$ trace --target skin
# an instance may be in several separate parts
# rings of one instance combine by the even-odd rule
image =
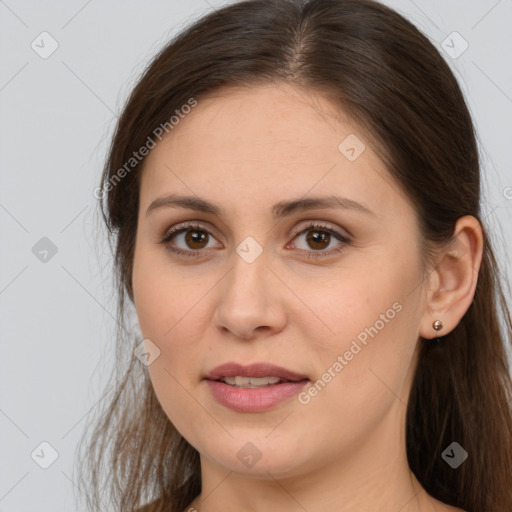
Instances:
[[[415,366],[419,337],[435,338],[432,321],[442,319],[444,335],[456,326],[473,300],[482,253],[482,235],[479,223],[471,216],[460,218],[455,229],[455,243],[438,250],[434,266],[424,275],[422,264],[422,241],[414,208],[372,148],[371,137],[325,98],[284,84],[249,88],[226,88],[199,100],[198,105],[151,151],[145,162],[140,188],[140,204],[133,273],[134,300],[142,334],[160,349],[160,354],[147,368],[161,406],[177,429],[200,453],[203,493],[184,510],[217,511],[344,511],[422,512],[457,510],[427,495],[408,467],[405,448],[406,405]],[[397,302],[402,309],[305,405],[295,396],[262,413],[242,413],[226,408],[214,399],[202,375],[224,362],[271,362],[306,375],[315,383],[351,345],[361,332],[373,325]],[[368,206],[373,215],[339,207],[300,212],[277,222],[271,216],[271,207],[279,201],[338,194]],[[160,207],[145,215],[151,202],[170,193],[198,196],[225,208],[225,217],[181,208]],[[202,252],[198,258],[172,254],[171,242],[159,243],[169,228],[187,221],[197,221],[208,234],[206,242],[186,241],[184,233],[173,239],[173,244],[183,250]],[[308,243],[307,221],[320,221],[352,240],[346,244],[331,236],[323,245]],[[256,260],[248,264],[235,250],[248,235],[254,238],[264,250]],[[337,147],[349,134],[355,134],[367,148],[352,162]],[[262,453],[260,461],[248,468],[236,455],[248,441]],[[322,252],[328,256],[308,259],[307,254]],[[343,251],[332,253],[341,244]]]

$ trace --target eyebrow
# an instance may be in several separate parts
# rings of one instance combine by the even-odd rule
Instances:
[[[351,210],[371,216],[378,217],[375,213],[363,204],[347,198],[333,195],[307,198],[302,198],[294,200],[277,202],[272,208],[272,215],[275,220],[280,220],[296,213],[308,211],[314,209],[320,209],[337,208]],[[154,200],[149,206],[146,211],[146,217],[155,210],[164,207],[184,208],[200,212],[212,214],[222,219],[226,216],[223,208],[204,199],[197,196],[187,196],[172,194]]]

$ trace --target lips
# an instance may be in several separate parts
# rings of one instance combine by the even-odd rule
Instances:
[[[236,377],[252,377],[256,378],[271,377],[278,378],[283,381],[294,382],[309,380],[307,376],[292,371],[285,368],[268,363],[256,363],[245,366],[234,362],[230,362],[216,367],[206,374],[204,378],[205,380],[219,381],[225,378]]]
[[[222,405],[239,413],[260,413],[274,408],[300,392],[309,380],[307,376],[292,371],[285,368],[268,363],[257,363],[246,366],[231,362],[216,367],[207,374],[204,379],[213,397]],[[267,384],[261,381],[252,381],[252,379],[263,379]],[[277,383],[272,381],[279,379]],[[231,383],[235,380],[235,386]],[[236,385],[241,382],[241,386]]]

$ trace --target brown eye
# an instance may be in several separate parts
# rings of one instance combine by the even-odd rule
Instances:
[[[312,223],[294,236],[294,240],[298,240],[298,242],[293,242],[292,248],[298,249],[309,258],[325,258],[339,254],[348,248],[352,240],[351,236],[343,234],[334,228],[323,224]],[[333,242],[339,242],[334,245]]]
[[[199,256],[206,254],[204,249],[209,249],[208,245],[216,239],[206,229],[199,225],[182,225],[173,227],[166,233],[161,241],[170,251],[180,255]],[[223,247],[220,244],[216,247]]]
[[[308,257],[317,257],[330,256],[345,249],[351,240],[336,230],[328,226],[316,224],[311,224],[297,234],[294,238],[300,240],[304,235],[304,241],[300,243],[294,243],[295,247],[308,253]],[[333,246],[332,243],[337,241],[339,243]]]

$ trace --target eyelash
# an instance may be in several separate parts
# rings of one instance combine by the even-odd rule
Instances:
[[[328,251],[323,250],[313,251],[302,250],[308,253],[307,258],[321,258],[330,256],[342,252],[351,241],[350,239],[339,232],[328,226],[320,223],[311,223],[294,235],[293,239],[309,231],[316,230],[322,232],[327,232],[343,243]],[[169,243],[173,237],[183,232],[192,231],[197,231],[204,232],[211,235],[209,231],[199,224],[187,224],[174,227],[167,231],[160,243],[165,245],[169,245],[168,249],[175,254],[182,255],[188,257],[201,257],[203,250],[194,250],[186,251],[175,247],[171,247]]]

